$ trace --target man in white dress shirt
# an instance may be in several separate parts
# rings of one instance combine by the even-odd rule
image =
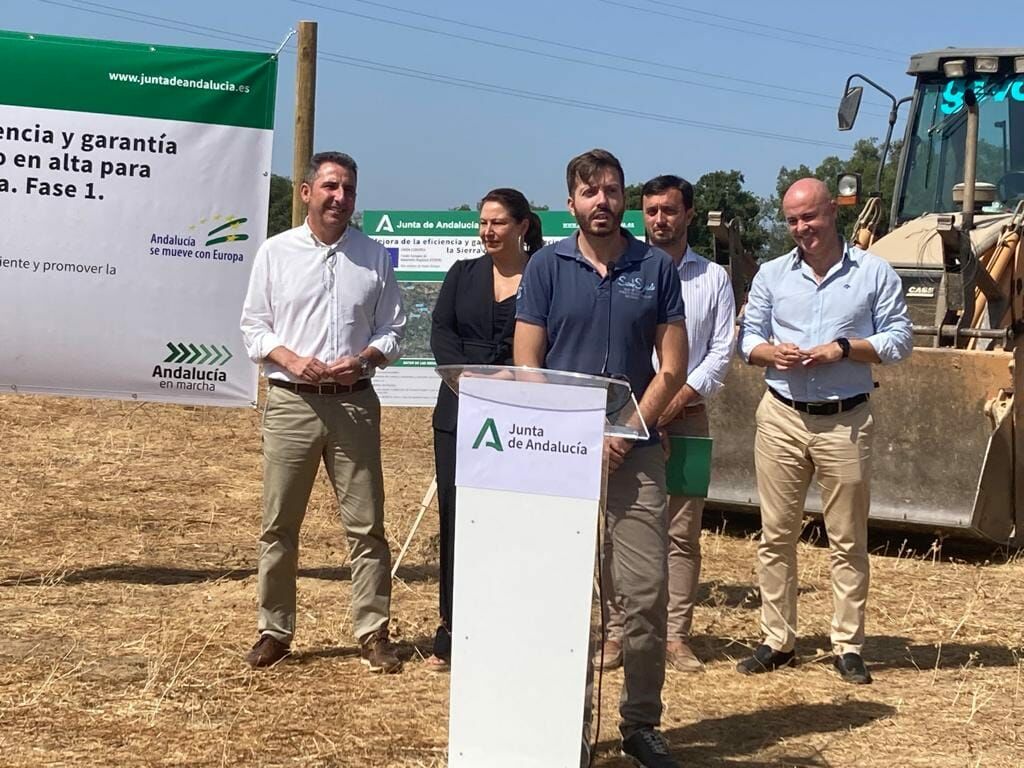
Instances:
[[[689,182],[675,175],[662,175],[648,181],[642,189],[642,209],[649,243],[667,252],[672,258],[680,277],[690,354],[686,383],[659,418],[657,427],[669,435],[710,436],[705,401],[722,388],[734,346],[735,306],[729,278],[724,268],[704,258],[688,246],[687,233],[695,214],[693,188]],[[691,648],[690,639],[701,564],[700,537],[704,499],[699,497],[670,496],[668,512],[668,584],[669,588],[666,661],[668,667],[685,672],[700,672],[704,667]],[[604,600],[608,618],[604,660],[605,669],[621,665],[622,608],[614,594]]]
[[[262,365],[269,384],[263,424],[264,508],[258,551],[259,602],[258,629],[261,637],[245,657],[251,667],[267,667],[288,656],[295,628],[299,531],[321,460],[335,488],[350,550],[353,625],[363,661],[374,672],[397,672],[402,666],[388,640],[391,590],[391,560],[383,525],[384,499],[380,452],[380,404],[370,381],[374,370],[397,360],[406,320],[388,251],[349,224],[356,205],[357,165],[349,155],[336,152],[314,154],[299,191],[309,211],[304,224],[268,239],[257,251],[241,319],[241,328],[249,357]]]

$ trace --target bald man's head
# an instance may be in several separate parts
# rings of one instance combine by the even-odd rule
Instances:
[[[836,205],[824,183],[816,178],[804,178],[793,183],[785,193],[782,206],[785,219],[791,235],[805,256],[817,259],[835,256],[839,243],[836,227]]]
[[[810,201],[817,203],[826,203],[831,201],[831,196],[826,184],[817,178],[802,178],[793,183],[786,192],[783,198],[783,206],[785,209],[787,202]]]

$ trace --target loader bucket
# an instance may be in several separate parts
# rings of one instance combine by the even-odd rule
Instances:
[[[945,534],[978,536],[1005,544],[1014,525],[1014,452],[1012,407],[997,408],[998,427],[986,413],[986,403],[1012,388],[1009,352],[982,352],[942,348],[916,348],[908,360],[893,366],[874,366],[878,386],[873,395],[874,433],[870,519],[873,524],[913,528]],[[758,501],[753,452],[755,410],[765,391],[763,370],[734,359],[725,387],[710,405],[711,431],[714,443],[708,507],[756,509]],[[812,483],[805,507],[810,514],[821,514],[821,498],[816,483]]]

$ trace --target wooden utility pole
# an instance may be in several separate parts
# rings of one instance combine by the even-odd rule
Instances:
[[[300,21],[298,25],[295,114],[293,161],[293,173],[292,226],[298,226],[304,220],[306,211],[300,195],[300,187],[312,154],[315,118],[316,64],[317,52],[317,23],[312,21]]]

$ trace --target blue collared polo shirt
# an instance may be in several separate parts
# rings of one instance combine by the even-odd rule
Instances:
[[[517,301],[517,320],[545,327],[547,331],[547,351],[545,362],[546,368],[598,375],[623,375],[627,377],[639,402],[654,375],[652,355],[658,325],[682,321],[685,317],[679,279],[670,256],[663,251],[639,241],[625,230],[621,230],[627,241],[626,251],[603,278],[577,249],[577,234],[547,246],[531,256],[522,278]]]

